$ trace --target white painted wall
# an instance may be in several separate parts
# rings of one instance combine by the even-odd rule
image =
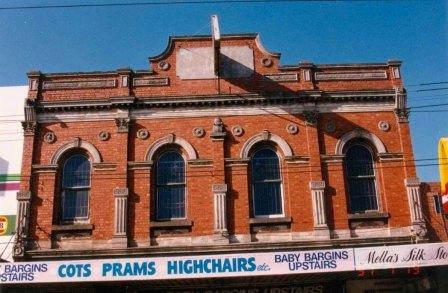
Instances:
[[[24,112],[23,108],[25,99],[28,91],[28,86],[14,86],[12,87],[0,87],[0,176],[20,174],[23,145],[23,131],[20,123],[24,118]],[[19,181],[4,180],[0,180],[0,184],[4,187],[0,189],[0,215],[16,215],[17,210],[16,195],[18,189],[10,190],[1,190],[5,188],[6,184],[14,184]],[[9,236],[0,236],[0,258],[12,261],[12,256],[11,252],[13,239]]]

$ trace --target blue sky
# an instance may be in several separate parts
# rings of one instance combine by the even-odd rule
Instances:
[[[148,69],[148,56],[157,55],[166,49],[169,35],[198,35],[210,34],[210,15],[219,14],[221,33],[260,33],[262,42],[268,50],[282,53],[281,64],[297,64],[301,59],[319,63],[385,62],[390,59],[399,59],[403,61],[402,74],[409,93],[409,106],[417,106],[448,103],[448,89],[417,92],[423,89],[448,88],[448,83],[429,86],[411,86],[425,83],[448,82],[448,1],[315,1],[272,3],[230,3],[132,6],[85,8],[1,10],[1,7],[62,4],[125,3],[130,0],[78,1],[0,1],[0,86],[26,85],[26,72],[34,68],[45,72],[63,72],[113,70],[126,66],[136,69]],[[440,137],[448,137],[448,106],[439,106],[432,108],[420,108],[414,110],[447,110],[443,112],[412,112],[410,118],[414,150],[417,161],[419,177],[424,181],[439,180],[437,160],[421,160],[437,158],[437,144]],[[141,3],[146,0],[134,0]]]

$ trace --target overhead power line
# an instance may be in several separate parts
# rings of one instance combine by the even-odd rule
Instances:
[[[448,106],[448,103],[440,103],[442,104],[437,104],[425,105],[417,106],[409,107],[409,109],[413,109],[422,108],[426,108],[437,107]]]
[[[434,91],[447,90],[448,88],[448,87],[443,87],[439,88],[434,88],[424,89],[409,91],[410,92],[416,92],[414,93],[425,92]]]
[[[83,4],[50,5],[39,5],[17,6],[6,6],[0,7],[0,10],[15,10],[38,9],[53,9],[86,8],[117,7],[130,6],[138,6],[161,5],[188,5],[211,4],[233,4],[246,3],[250,4],[263,3],[276,3],[309,2],[343,2],[348,0],[202,0],[185,0],[187,1],[176,0],[172,1],[167,0],[163,1],[151,1],[133,2],[111,3]],[[410,1],[408,0],[376,0],[379,1],[385,2],[396,1]],[[372,0],[351,0],[351,2],[369,2]]]
[[[406,87],[411,87],[424,86],[437,85],[444,84],[448,84],[448,81],[441,81],[439,82],[432,82],[416,84],[406,85]]]

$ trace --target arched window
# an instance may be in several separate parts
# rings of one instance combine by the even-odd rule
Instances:
[[[180,218],[185,218],[185,165],[183,157],[177,151],[169,151],[160,155],[157,161],[156,172],[156,220],[166,220]]]
[[[251,179],[252,191],[253,213],[254,217],[279,216],[283,215],[283,204],[281,190],[281,176],[280,172],[279,159],[276,153],[271,148],[261,148],[253,153],[251,160]]]
[[[351,213],[355,213],[364,212],[370,210],[378,210],[376,184],[373,159],[372,154],[369,148],[362,144],[354,144],[347,149],[346,154],[346,160],[345,164],[348,188],[349,196],[349,209]]]
[[[61,221],[72,221],[87,220],[89,217],[89,204],[90,182],[90,177],[91,167],[90,162],[87,157],[81,154],[74,154],[67,158],[64,163],[62,174],[63,178],[62,183],[62,206]]]

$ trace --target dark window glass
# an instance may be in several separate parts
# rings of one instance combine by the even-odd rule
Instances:
[[[442,196],[440,195],[434,195],[433,198],[434,196],[434,201],[435,209],[436,213],[442,213],[443,208],[442,201]]]
[[[253,154],[251,161],[251,172],[252,176],[251,180],[252,186],[253,208],[254,216],[258,216],[281,215],[283,208],[281,192],[281,178],[278,155],[273,150],[269,149],[260,149]]]
[[[90,161],[83,155],[77,154],[68,158],[65,163],[63,169],[62,192],[62,220],[66,221],[75,220],[87,219],[89,211],[90,172]]]
[[[156,216],[157,220],[163,220],[177,218],[185,218],[185,166],[183,158],[179,153],[172,151],[164,153],[160,156],[157,163],[156,178],[157,207]]]
[[[378,210],[374,168],[372,156],[369,150],[364,145],[354,145],[349,148],[346,153],[346,171],[348,186],[349,196],[350,212],[364,212],[367,210]]]

